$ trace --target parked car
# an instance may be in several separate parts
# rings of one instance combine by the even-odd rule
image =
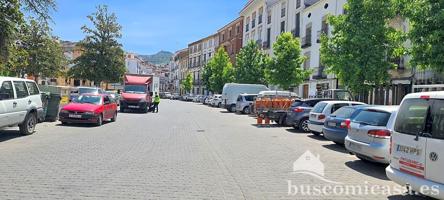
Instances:
[[[242,84],[232,83],[228,83],[224,85],[222,95],[221,106],[218,107],[224,106],[222,107],[226,108],[229,112],[235,112],[236,108],[236,102],[239,95],[243,93],[253,94],[257,94],[262,91],[266,91],[270,89],[264,85],[256,84]]]
[[[164,92],[164,96],[163,94],[164,97],[163,98],[167,99],[171,99],[172,95],[170,92]]]
[[[310,113],[309,118],[309,122],[308,127],[310,130],[314,135],[318,135],[322,134],[322,129],[324,126],[325,119],[338,109],[345,106],[349,106],[364,105],[364,103],[351,101],[323,101],[318,103],[317,103]]]
[[[365,105],[363,106],[345,106],[339,109],[326,118],[323,129],[322,130],[323,133],[325,138],[338,144],[344,144],[345,140],[346,135],[347,137],[348,131],[348,126],[350,123],[351,119],[361,110],[358,109],[362,109],[366,107]]]
[[[70,93],[69,100],[70,101],[79,97],[80,95],[85,94],[102,94],[106,93],[100,88],[94,87],[75,87],[77,88],[73,88]]]
[[[304,99],[306,100],[296,99],[292,104],[290,108],[288,109],[286,117],[286,125],[288,125],[294,127],[295,129],[299,129],[305,132],[309,132],[311,130],[308,128],[309,118],[309,114],[310,112],[316,104],[322,101],[328,101],[332,99]]]
[[[390,158],[391,160],[390,164],[386,169],[386,173],[389,179],[403,186],[408,185],[412,191],[420,192],[424,195],[440,199],[444,199],[444,177],[442,173],[444,166],[444,92],[433,92],[415,93],[407,95],[402,102],[396,117],[392,132],[390,149],[391,153]],[[424,188],[431,188],[435,191],[424,190]]]
[[[172,100],[176,100],[180,99],[180,94],[178,93],[173,93],[171,97]]]
[[[209,105],[211,103],[212,99],[212,97],[211,96],[207,96],[204,101],[204,105]]]
[[[389,128],[392,126],[398,106],[375,106],[362,109],[361,108],[348,125],[348,134],[345,140],[345,146],[348,151],[363,160],[381,163],[388,164],[390,160],[389,151],[391,133]]]
[[[116,93],[118,92],[112,91],[105,91],[104,93],[109,95],[110,97],[114,99],[114,100],[117,104],[118,105],[119,105],[120,99],[120,94]]]
[[[44,115],[42,101],[40,91],[36,83],[31,80],[8,77],[0,77],[0,116],[0,128],[18,126],[21,134],[26,135],[34,134],[36,125],[40,119],[44,119]]]
[[[181,100],[184,101],[192,101],[194,97],[194,95],[192,94],[187,94],[183,95]]]
[[[257,94],[240,94],[238,97],[236,104],[236,112],[239,112],[245,114],[250,114],[250,109],[251,103],[252,105],[254,101],[257,96]]]
[[[62,124],[75,123],[92,123],[98,126],[102,125],[103,121],[107,120],[116,121],[117,117],[117,104],[109,95],[103,94],[82,94],[76,99],[75,99],[70,103],[64,106],[61,110],[59,114],[59,120]]]
[[[220,107],[218,108],[222,107],[222,95],[218,94],[215,95],[214,94],[211,102],[211,106],[214,107]]]

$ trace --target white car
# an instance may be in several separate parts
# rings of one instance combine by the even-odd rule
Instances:
[[[222,95],[220,95],[216,94],[215,96],[214,94],[211,102],[211,106],[216,107],[221,107],[222,105]]]
[[[327,117],[337,110],[342,107],[347,106],[365,105],[366,104],[361,102],[347,101],[322,101],[318,103],[317,103],[310,113],[309,116],[309,120],[308,127],[310,130],[314,135],[318,135],[322,134],[322,130],[324,126],[324,123]]]
[[[415,93],[407,95],[402,102],[396,117],[391,136],[390,154],[391,160],[390,164],[386,169],[387,176],[393,181],[403,186],[408,186],[412,190],[423,194],[424,195],[440,199],[444,199],[444,178],[443,174],[444,164],[444,91],[436,92]]]
[[[242,113],[245,114],[250,114],[250,108],[254,101],[257,96],[257,94],[240,94],[238,98],[236,104],[236,112]]]
[[[31,80],[8,77],[0,77],[0,128],[15,126],[19,126],[20,133],[24,135],[29,135],[35,132],[35,127],[39,120],[43,118],[43,109],[40,91],[36,83]]]

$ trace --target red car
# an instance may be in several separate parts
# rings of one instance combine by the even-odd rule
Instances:
[[[59,114],[59,120],[62,124],[75,123],[92,123],[101,126],[104,120],[111,120],[112,122],[116,121],[117,117],[117,104],[114,99],[109,96],[105,94],[83,94],[62,108]]]

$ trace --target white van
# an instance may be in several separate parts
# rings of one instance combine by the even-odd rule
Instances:
[[[266,91],[270,90],[265,85],[255,84],[242,84],[232,83],[228,83],[224,85],[222,95],[222,103],[225,108],[230,112],[235,112],[237,99],[239,95],[244,93],[251,94],[257,94],[262,91]]]
[[[386,169],[387,176],[393,181],[409,188],[424,195],[440,199],[444,199],[444,177],[443,173],[444,165],[444,91],[439,92],[435,92],[415,93],[407,95],[402,102],[399,110],[396,116],[394,125],[391,136],[390,155],[391,160],[390,164]]]
[[[43,112],[42,101],[40,91],[37,85],[34,81],[25,79],[8,77],[0,77],[0,128],[3,128],[13,126],[19,126],[21,134],[28,135],[34,133],[36,124],[37,124],[39,119],[43,118]]]

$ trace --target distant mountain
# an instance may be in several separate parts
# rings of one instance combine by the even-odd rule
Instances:
[[[173,53],[166,51],[161,51],[153,55],[139,55],[142,59],[153,64],[157,65],[161,65],[166,64],[169,62],[173,55]]]

